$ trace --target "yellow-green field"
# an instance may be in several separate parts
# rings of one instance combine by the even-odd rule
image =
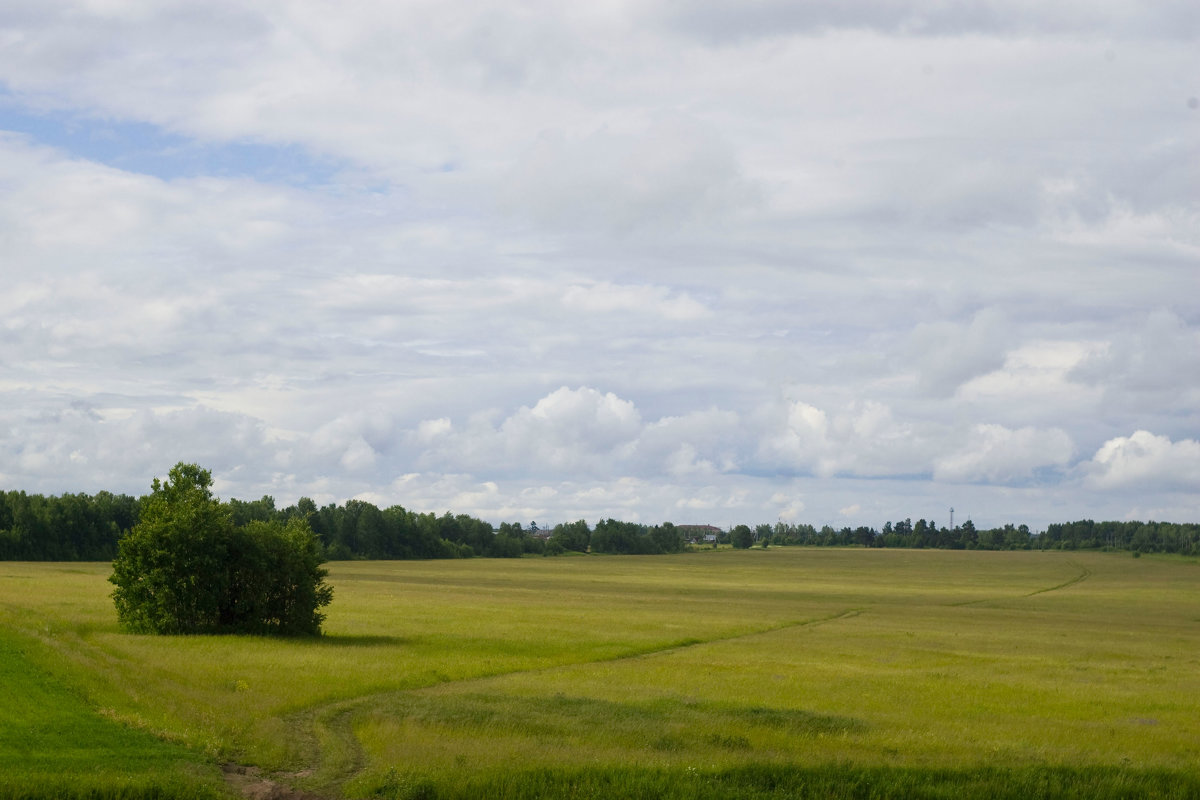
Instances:
[[[118,631],[105,564],[0,564],[0,631],[25,643],[25,656],[43,678],[68,687],[82,707],[185,747],[199,763],[255,765],[282,782],[328,796],[632,796],[647,792],[692,796],[897,795],[1007,795],[1192,796],[1200,784],[1200,563],[1179,559],[1093,553],[781,549],[646,556],[330,564],[335,595],[321,640],[133,636]]]

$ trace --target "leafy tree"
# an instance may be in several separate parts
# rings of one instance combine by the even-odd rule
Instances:
[[[853,543],[858,544],[864,547],[869,547],[874,546],[877,535],[873,528],[866,526],[860,526],[854,530],[852,539]]]
[[[977,531],[972,521],[969,517],[961,527],[957,541],[951,541],[948,546],[953,549],[961,549],[974,546],[977,541]]]
[[[234,529],[229,546],[229,582],[227,594],[221,605],[220,630],[261,634],[318,635],[325,615],[319,610],[330,603],[333,591],[323,580],[328,572],[320,566],[323,560],[320,544],[305,521],[295,517],[286,523],[253,521],[244,527]]]
[[[665,522],[650,530],[649,535],[658,553],[672,553],[681,552],[684,548],[684,537],[677,527],[672,522]]]
[[[599,521],[591,534],[590,545],[591,552],[618,554],[643,554],[655,552],[657,547],[649,537],[649,531],[646,526],[636,523],[620,521],[611,518]]]
[[[212,473],[197,466],[180,463],[170,470],[168,481],[153,480],[151,496],[144,498],[139,521],[121,542],[110,581],[116,585],[113,597],[121,623],[133,632],[170,633],[213,631],[218,628],[222,601],[228,590],[228,544],[233,528],[231,513],[211,494]]]
[[[741,549],[745,549],[750,548],[754,541],[754,533],[746,524],[738,524],[731,532],[731,541],[734,548]]]
[[[488,555],[493,557],[518,558],[525,554],[524,536],[505,533],[496,536],[490,543]]]
[[[144,497],[139,521],[120,542],[110,581],[116,586],[112,596],[122,625],[133,632],[162,634],[228,632],[317,634],[323,617],[319,609],[331,602],[332,589],[324,583],[321,546],[304,519],[297,517],[286,522],[255,520],[244,526],[235,526],[231,508],[213,497],[211,472],[193,464],[179,463],[170,470],[168,481],[153,480],[151,495]]]
[[[580,552],[587,552],[591,538],[591,532],[585,520],[581,520],[571,523],[560,523],[556,525],[551,536],[551,542],[556,544],[563,549]]]
[[[275,517],[276,511],[273,497],[265,495],[258,501],[244,501],[232,498],[228,501],[235,524],[240,526],[245,525],[252,521],[269,521]]]

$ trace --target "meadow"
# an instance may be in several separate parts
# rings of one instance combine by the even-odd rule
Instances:
[[[328,797],[1198,797],[1200,789],[1200,564],[1194,559],[1088,552],[1006,552],[778,548],[647,557],[581,557],[397,562],[337,562],[329,565],[335,597],[320,639],[272,639],[242,636],[137,637],[118,630],[106,564],[0,563],[0,677],[28,702],[14,702],[0,719],[0,797],[167,797],[222,793],[221,764],[251,765],[285,786]]]

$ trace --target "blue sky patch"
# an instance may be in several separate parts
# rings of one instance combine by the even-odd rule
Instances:
[[[323,185],[331,182],[342,166],[331,159],[315,158],[302,147],[294,144],[269,144],[251,141],[205,142],[170,132],[149,123],[100,118],[62,111],[31,111],[9,92],[0,92],[0,130],[27,135],[37,143],[59,149],[75,157],[104,164],[124,171],[150,175],[166,180],[204,176],[253,179],[261,182],[299,186]]]

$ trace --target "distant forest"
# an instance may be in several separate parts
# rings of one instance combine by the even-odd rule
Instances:
[[[727,543],[740,548],[771,546],[840,546],[1004,550],[1027,549],[1103,549],[1200,555],[1200,523],[1081,521],[1050,525],[1042,534],[1033,534],[1026,525],[977,530],[970,520],[949,529],[922,520],[885,523],[881,531],[865,526],[838,529],[801,524],[738,525],[729,530],[668,523],[652,526],[605,518],[592,527],[582,520],[543,529],[534,524],[504,523],[497,527],[468,515],[417,513],[397,505],[382,509],[360,499],[319,507],[308,497],[280,510],[269,495],[254,501],[228,500],[235,523],[306,518],[330,559],[418,559],[558,555],[568,551],[621,554],[661,554]],[[9,491],[0,492],[0,560],[61,561],[110,561],[116,556],[118,540],[137,523],[143,498],[107,493],[49,496]]]

